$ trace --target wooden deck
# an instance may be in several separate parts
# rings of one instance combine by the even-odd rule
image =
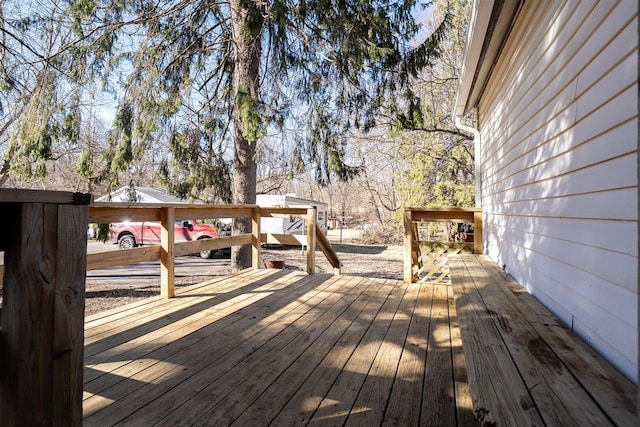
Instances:
[[[240,426],[339,425],[474,425],[472,407],[451,287],[349,276],[313,275],[283,270],[254,270],[196,285],[182,291],[172,301],[155,298],[87,318],[85,332],[84,425],[236,425]]]

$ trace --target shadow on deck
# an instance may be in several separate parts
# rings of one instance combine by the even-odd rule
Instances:
[[[315,275],[279,270],[253,270],[185,288],[173,300],[154,298],[86,318],[85,334],[84,425],[230,425],[267,425],[344,424],[379,425],[384,422],[400,425],[438,424],[443,425],[472,425],[474,421],[459,331],[451,287],[351,276]]]

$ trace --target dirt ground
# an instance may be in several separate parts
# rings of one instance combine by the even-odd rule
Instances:
[[[344,239],[342,244],[332,243],[342,263],[342,274],[383,278],[402,279],[403,275],[402,253],[403,247],[394,245],[364,245],[357,243],[357,238]],[[156,295],[160,294],[160,282],[159,277],[137,282],[135,278],[124,278],[120,280],[111,280],[107,282],[88,277],[86,284],[86,316],[90,315]],[[284,260],[286,269],[304,271],[306,264],[306,254],[298,247],[265,247],[262,251],[262,260]],[[229,258],[228,254],[215,261],[220,265],[211,271],[210,275],[188,276],[176,277],[176,289],[204,281],[217,276],[226,275],[231,273]],[[321,273],[332,273],[332,268],[322,253],[319,250],[316,254],[316,272]]]

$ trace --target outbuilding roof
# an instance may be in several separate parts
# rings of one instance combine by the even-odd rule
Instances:
[[[133,189],[135,192],[137,200],[134,202],[145,203],[186,203],[186,201],[171,195],[167,194],[165,190],[148,187],[134,187]],[[130,199],[131,187],[125,186],[109,194],[100,197],[94,200],[98,202],[116,201],[125,202],[133,201]]]

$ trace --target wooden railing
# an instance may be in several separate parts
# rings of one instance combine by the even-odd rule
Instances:
[[[334,274],[340,274],[341,263],[335,251],[315,220],[315,208],[298,207],[294,208],[268,208],[251,205],[236,206],[232,205],[161,205],[145,204],[144,206],[118,203],[97,203],[89,209],[89,223],[106,223],[126,221],[161,221],[162,209],[175,211],[175,220],[190,219],[203,219],[252,217],[257,216],[258,221],[253,223],[259,227],[259,218],[283,215],[301,216],[305,218],[305,230],[311,229],[313,233],[294,235],[276,235],[261,233],[259,242],[276,241],[291,245],[302,245],[312,249],[307,252],[307,262],[306,271],[311,275],[315,270],[315,246],[319,247],[332,267]],[[146,246],[122,250],[104,251],[87,254],[87,271],[107,268],[141,262],[162,259],[162,245]],[[260,247],[254,243],[254,237],[259,231],[255,230],[248,234],[229,236],[224,236],[214,239],[206,239],[188,242],[173,243],[173,258],[206,250],[216,250],[244,244],[253,244],[252,268],[260,268]],[[3,282],[4,265],[0,264],[0,286]]]
[[[161,259],[161,292],[166,298],[174,295],[175,256],[245,244],[252,245],[252,268],[260,268],[260,242],[267,237],[260,233],[260,217],[283,214],[303,216],[306,224],[307,272],[311,274],[315,269],[315,248],[318,244],[337,273],[341,267],[337,256],[317,225],[315,208],[261,208],[257,206],[161,205],[96,204],[90,208],[91,195],[77,193],[0,189],[0,218],[6,230],[0,234],[0,251],[4,251],[6,268],[0,264],[0,284],[4,278],[4,297],[0,319],[0,425],[34,425],[38,424],[76,426],[82,425],[82,414],[85,284],[87,269],[103,268],[148,260]],[[92,254],[87,255],[86,233],[88,222],[99,223],[126,221],[161,221],[161,245]],[[182,243],[174,243],[174,221],[191,219],[244,218],[252,218],[251,233]]]
[[[307,248],[306,272],[313,275],[315,268],[315,249],[318,244],[337,274],[340,272],[340,262],[334,250],[316,223],[316,207],[292,207],[274,208],[260,207],[256,205],[198,205],[172,204],[168,205],[112,203],[95,203],[89,210],[89,223],[109,223],[125,221],[161,221],[161,241],[160,245],[142,247],[89,254],[87,258],[87,271],[151,260],[161,259],[161,295],[170,298],[174,296],[175,257],[200,252],[206,250],[216,250],[249,243],[252,247],[252,268],[257,269],[262,265],[261,254],[261,242],[267,241],[267,235],[260,232],[260,218],[282,215],[301,216],[305,221],[306,235],[297,236]],[[221,219],[224,218],[252,218],[251,233],[176,243],[173,224],[177,221],[204,219]],[[295,239],[288,239],[292,243],[301,241]]]
[[[407,207],[404,211],[404,281],[409,282],[417,282],[419,274],[423,268],[421,256],[420,241],[418,230],[418,223],[468,223],[473,224],[474,233],[473,242],[466,244],[459,244],[455,242],[444,241],[438,242],[438,251],[432,258],[433,263],[427,267],[426,277],[434,277],[436,282],[448,274],[445,263],[436,260],[442,255],[446,256],[446,252],[452,249],[458,251],[462,250],[466,247],[470,248],[474,254],[483,254],[482,208],[423,208]]]

